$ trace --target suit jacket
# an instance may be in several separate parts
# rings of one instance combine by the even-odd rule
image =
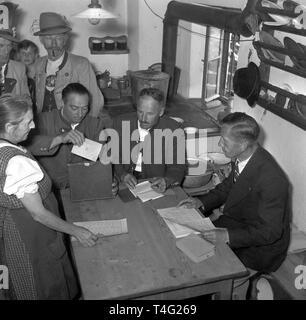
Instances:
[[[44,167],[56,188],[62,189],[68,186],[68,173],[67,164],[85,161],[89,161],[71,153],[72,144],[63,144],[51,149],[49,148],[54,137],[55,137],[71,130],[71,125],[62,116],[60,110],[54,109],[50,112],[39,113],[36,123],[36,127],[30,135],[28,140],[25,145],[38,160],[40,164]],[[87,115],[75,129],[83,133],[86,138],[96,141],[100,141],[100,132],[107,127],[110,127],[111,119],[98,119]]]
[[[185,137],[184,132],[176,121],[164,115],[160,118],[158,123],[151,129],[149,134],[145,139],[143,143],[143,156],[142,171],[144,178],[163,177],[173,178],[176,183],[181,183],[185,175],[186,170],[185,157]],[[114,129],[119,133],[119,142],[120,148],[119,157],[114,161],[115,165],[115,172],[120,179],[124,173],[133,173],[138,153],[136,148],[137,147],[139,135],[138,130],[138,121],[136,113],[131,113],[129,114],[123,115],[114,120]],[[178,134],[177,139],[164,139],[163,142],[154,148],[155,142],[158,143],[154,136],[155,136],[156,129],[170,129],[171,134],[177,129],[181,129],[175,132]],[[123,120],[130,128],[130,134],[122,133],[122,126]],[[134,141],[130,141],[130,137],[133,132],[135,132]],[[159,162],[153,160],[158,157],[160,155]],[[126,148],[127,152],[123,152],[122,148]],[[132,159],[133,155],[136,157],[133,163]],[[174,159],[171,162],[166,159]]]
[[[70,83],[77,82],[85,86],[89,91],[91,95],[91,109],[90,113],[93,117],[97,117],[102,109],[104,104],[104,98],[97,84],[96,77],[91,65],[87,58],[69,53],[66,53],[64,59],[63,66],[57,73],[54,94],[57,107],[59,109],[63,108],[63,103],[61,94],[64,87]],[[36,86],[36,96],[37,112],[39,113],[42,111],[45,93],[46,75],[47,55],[38,59],[35,63],[34,70],[34,74]]]
[[[264,149],[259,146],[248,162],[246,166],[239,176],[237,181],[233,184],[233,173],[213,190],[206,195],[199,197],[205,207],[205,211],[209,211],[222,205],[225,204],[222,216],[214,222],[216,227],[220,227],[227,228],[229,233],[230,246],[245,265],[250,268],[260,271],[270,272],[276,270],[281,264],[286,256],[290,235],[288,200],[288,182],[285,175],[272,156]]]

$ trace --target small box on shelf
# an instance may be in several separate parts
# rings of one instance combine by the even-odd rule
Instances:
[[[129,53],[129,50],[127,46],[127,36],[123,35],[122,36],[114,37],[110,36],[102,37],[90,37],[89,40],[89,45],[90,53],[93,54],[125,54]]]

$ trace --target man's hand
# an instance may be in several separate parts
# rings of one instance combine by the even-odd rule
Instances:
[[[80,146],[84,143],[85,139],[84,134],[81,132],[77,130],[70,130],[70,131],[61,135],[60,134],[62,144],[72,143],[74,145]]]
[[[127,174],[123,176],[122,180],[129,188],[134,189],[137,183],[137,180],[134,175],[133,175],[129,173],[127,173]]]
[[[203,207],[204,207],[202,202],[197,198],[190,197],[188,198],[183,200],[179,202],[178,207],[181,206],[188,209],[193,208],[197,209]]]
[[[119,187],[118,186],[118,182],[116,178],[113,178],[112,187],[112,193],[114,197],[117,195]]]
[[[225,243],[229,243],[229,236],[228,232],[226,228],[219,228],[211,230],[202,232],[202,236],[207,240],[213,243],[221,243],[221,242]]]
[[[157,177],[150,180],[152,189],[157,192],[162,193],[166,191],[167,187],[166,179],[161,177]]]

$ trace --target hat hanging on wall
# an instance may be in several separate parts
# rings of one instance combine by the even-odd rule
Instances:
[[[18,5],[15,4],[10,2],[3,2],[1,3],[0,4],[0,37],[10,41],[16,42],[20,42],[19,41],[16,37],[16,10],[18,6]]]
[[[237,70],[234,75],[233,81],[233,85],[234,91],[238,96],[247,100],[248,104],[252,107],[258,99],[261,87],[260,71],[256,64],[251,61],[246,68],[241,68]]]

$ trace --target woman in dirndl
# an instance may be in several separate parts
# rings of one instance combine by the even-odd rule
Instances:
[[[28,151],[18,144],[27,139],[30,130],[34,127],[32,108],[28,100],[20,97],[1,96],[0,101],[0,265],[7,266],[9,273],[9,288],[0,290],[0,299],[34,300],[49,299],[74,299],[78,293],[76,279],[63,240],[63,233],[73,236],[84,246],[93,246],[98,238],[87,229],[66,222],[59,217],[57,202],[51,190],[51,183],[48,175]]]

